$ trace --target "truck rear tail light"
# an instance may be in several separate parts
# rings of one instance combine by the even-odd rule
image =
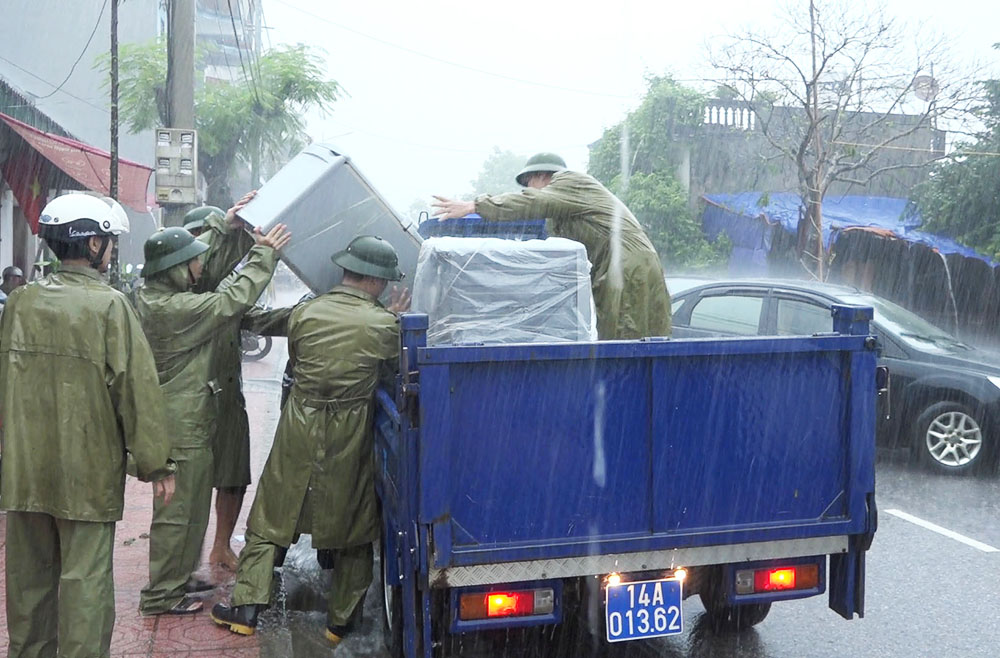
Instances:
[[[551,614],[554,609],[554,590],[550,588],[495,592],[478,592],[461,594],[459,605],[459,617],[462,621],[503,617],[520,617]]]
[[[796,572],[795,568],[778,568],[780,569],[760,570],[755,573],[755,590],[760,591],[768,591],[796,589]]]
[[[762,568],[753,570],[740,570],[736,572],[735,583],[736,594],[749,594],[784,591],[812,589],[819,585],[819,564],[800,564],[786,566]]]
[[[487,595],[487,613],[488,617],[522,616],[532,614],[534,609],[533,600],[533,596],[529,593],[495,593]]]

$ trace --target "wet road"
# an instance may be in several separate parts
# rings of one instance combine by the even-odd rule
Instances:
[[[703,609],[696,596],[684,603],[685,631],[680,637],[611,646],[579,634],[572,639],[569,655],[598,657],[655,656],[666,658],[705,658],[719,656],[753,658],[934,657],[994,658],[1000,654],[1000,531],[1000,480],[994,477],[952,478],[933,475],[895,460],[879,463],[877,492],[880,509],[880,527],[868,561],[866,618],[847,622],[827,607],[826,596],[774,605],[768,618],[755,628],[740,634],[715,635],[701,619]],[[299,547],[294,568],[285,577],[289,608],[315,612],[270,612],[260,635],[262,656],[387,656],[381,646],[381,617],[377,576],[367,600],[362,631],[333,652],[325,644],[321,635],[324,604],[315,591],[322,576],[309,550]],[[533,646],[519,636],[510,641],[458,652],[465,656],[545,656],[551,653],[542,642]]]
[[[696,596],[684,601],[685,629],[681,635],[666,639],[609,645],[579,633],[570,640],[568,655],[594,657],[657,656],[667,658],[743,657],[748,658],[834,658],[869,656],[894,658],[935,657],[995,658],[1000,652],[1000,476],[960,477],[937,476],[908,463],[901,453],[881,452],[877,468],[877,496],[880,527],[868,559],[866,617],[848,622],[828,608],[826,596],[775,604],[765,622],[741,634],[715,635],[701,619],[703,609]],[[382,657],[381,600],[377,574],[366,601],[361,631],[333,651],[323,639],[325,575],[317,566],[313,553],[304,542],[290,551],[283,576],[284,585],[278,604],[264,616],[259,634],[261,656],[308,658],[316,656]],[[543,643],[532,644],[519,635],[508,642],[458,651],[462,656],[547,656],[553,652]],[[268,360],[283,364],[284,356],[273,355]],[[283,352],[284,344],[276,342],[276,352]]]

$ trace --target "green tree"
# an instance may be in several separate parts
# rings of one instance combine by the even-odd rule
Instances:
[[[711,243],[706,239],[699,222],[691,208],[687,191],[669,172],[660,170],[649,174],[637,173],[630,178],[627,190],[621,193],[622,200],[642,224],[668,271],[701,269],[719,265],[725,262],[731,249],[731,242],[723,236]]]
[[[515,153],[509,150],[503,150],[495,146],[492,152],[484,162],[476,179],[471,181],[474,196],[485,194],[497,194],[520,191],[520,186],[515,182],[515,177],[524,165],[527,157]]]
[[[203,81],[195,91],[195,113],[199,144],[199,169],[206,178],[208,203],[225,207],[232,201],[227,187],[238,162],[258,171],[260,162],[282,163],[307,142],[303,117],[310,108],[326,113],[344,92],[338,83],[325,77],[322,57],[309,47],[301,45],[276,47],[261,54],[252,79],[237,82]],[[138,132],[166,124],[166,88],[167,52],[165,39],[158,39],[147,43],[123,45],[119,50],[121,115],[130,132]],[[98,65],[107,71],[109,64],[108,57],[101,57]]]
[[[695,130],[699,129],[703,120],[705,96],[666,77],[649,78],[647,94],[638,108],[617,125],[609,128],[591,148],[588,171],[618,195],[643,226],[668,270],[706,268],[725,262],[731,244],[724,238],[712,243],[706,240],[697,217],[689,202],[689,195],[673,173],[685,156],[685,150]]]
[[[945,234],[995,259],[1000,260],[1000,159],[996,154],[1000,152],[1000,80],[991,80],[980,83],[986,100],[975,112],[983,126],[971,141],[959,144],[949,159],[938,164],[931,173],[929,180],[917,188],[914,198],[921,212],[926,230]]]
[[[647,80],[648,90],[640,106],[622,122],[606,130],[600,140],[591,147],[588,171],[606,185],[625,169],[630,173],[649,173],[666,170],[673,171],[677,166],[691,137],[702,125],[706,100],[704,95],[667,77],[652,77]],[[626,149],[622,147],[623,134],[627,140]]]

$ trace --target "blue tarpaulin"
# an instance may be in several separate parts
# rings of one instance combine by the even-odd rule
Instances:
[[[796,234],[799,220],[804,213],[801,197],[791,193],[744,192],[737,194],[712,194],[701,197],[707,202],[703,217],[703,229],[711,240],[724,232],[733,243],[730,267],[745,271],[766,271],[768,254],[772,244],[773,232],[778,227],[791,234]],[[981,260],[995,267],[996,262],[948,238],[920,231],[921,216],[906,199],[886,197],[854,196],[827,196],[823,203],[823,241],[828,250],[842,231],[856,229],[869,230],[927,246],[943,254],[955,253]]]

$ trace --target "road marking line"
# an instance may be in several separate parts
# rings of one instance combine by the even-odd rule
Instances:
[[[887,513],[914,524],[937,533],[955,540],[984,552],[1000,552],[997,548],[970,538],[963,535],[897,509],[886,509]]]

